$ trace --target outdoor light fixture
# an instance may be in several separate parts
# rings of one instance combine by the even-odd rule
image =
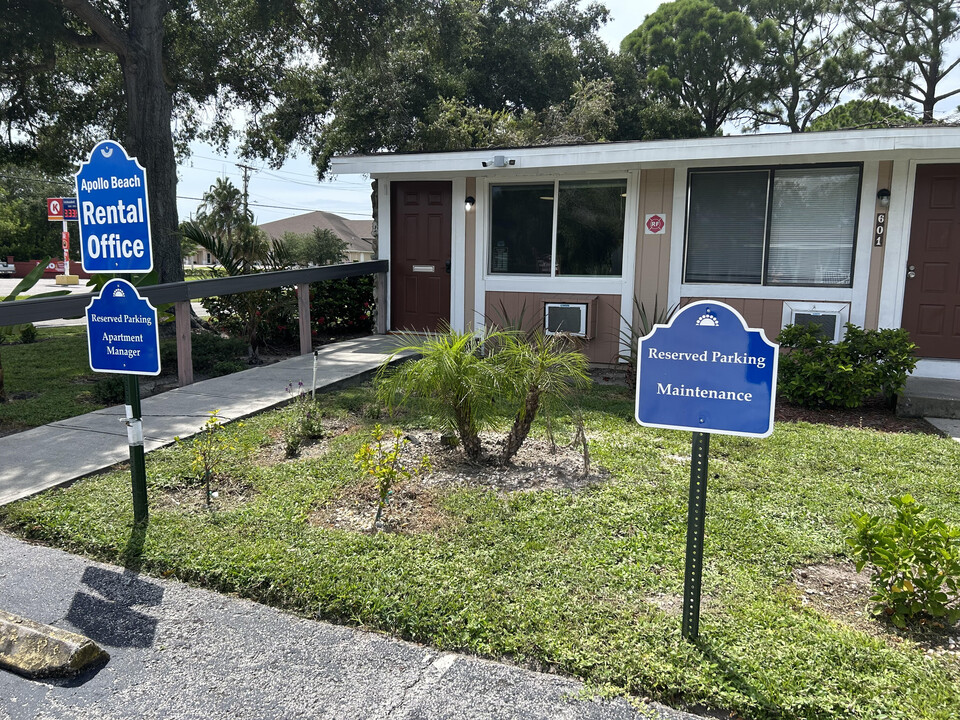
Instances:
[[[473,211],[475,204],[475,198],[472,196],[467,196],[465,199],[465,212],[469,212]]]
[[[889,207],[890,201],[890,189],[880,189],[877,193],[877,198],[879,205],[885,208]]]

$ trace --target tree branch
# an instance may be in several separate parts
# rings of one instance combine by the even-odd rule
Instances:
[[[129,43],[123,29],[114,24],[106,15],[87,0],[60,0],[63,7],[70,11],[88,26],[95,35],[99,37],[104,44],[104,48],[109,50],[121,57],[125,57],[128,51]]]

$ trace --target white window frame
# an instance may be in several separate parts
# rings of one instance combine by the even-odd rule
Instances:
[[[479,272],[475,298],[476,316],[482,315],[486,291],[499,292],[551,293],[625,295],[632,298],[634,284],[639,195],[638,173],[635,169],[609,173],[536,176],[514,176],[506,172],[477,177],[477,226],[476,261]],[[620,276],[555,276],[555,267],[551,267],[551,275],[526,275],[493,273],[489,271],[492,249],[491,204],[491,186],[503,184],[546,184],[552,182],[557,193],[560,182],[583,180],[623,180],[627,182],[622,255],[622,271]],[[554,200],[554,219],[551,253],[555,259],[558,203]],[[482,319],[475,317],[475,322],[483,325]]]
[[[864,181],[865,167],[862,161],[853,160],[824,163],[692,168],[688,168],[685,174],[685,185],[683,253],[683,271],[685,280],[689,248],[688,239],[692,176],[697,173],[711,174],[724,173],[767,172],[767,186],[761,257],[761,278],[759,283],[729,283],[720,281],[693,283],[720,287],[730,285],[738,286],[743,285],[777,288],[799,287],[805,290],[810,288],[839,289],[848,289],[853,286],[854,278],[857,267],[857,252],[861,239],[858,220],[861,215],[862,188]],[[859,171],[857,201],[854,211],[854,231],[853,244],[850,260],[850,287],[835,285],[810,283],[806,284],[793,283],[787,284],[767,282],[767,264],[772,242],[771,215],[771,204],[774,200],[775,180],[778,171],[829,169],[840,168],[855,168]]]
[[[872,243],[861,239],[872,237],[879,160],[862,160],[863,165],[857,230],[858,240],[855,249],[853,284],[850,288],[815,286],[745,285],[720,283],[714,284],[688,284],[683,282],[688,183],[675,181],[672,221],[670,276],[668,300],[670,304],[678,304],[682,298],[705,297],[736,299],[766,299],[850,303],[850,322],[862,326],[865,320],[870,260]],[[675,166],[675,178],[687,178],[689,170],[707,167],[702,163],[680,163]],[[717,168],[734,168],[740,166],[725,158],[716,164]],[[838,155],[828,161],[843,163],[847,158]]]

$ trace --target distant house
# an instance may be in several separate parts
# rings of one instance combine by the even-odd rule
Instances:
[[[280,239],[286,233],[311,234],[315,229],[330,230],[346,243],[347,260],[351,262],[359,262],[372,260],[374,256],[374,243],[372,231],[372,220],[350,220],[329,212],[316,211],[258,225],[272,239]]]
[[[285,233],[312,234],[315,229],[326,229],[331,231],[346,243],[347,262],[360,262],[372,260],[375,253],[375,247],[372,229],[372,220],[355,220],[347,219],[332,213],[321,211],[316,211],[263,224],[257,226],[272,239],[281,239]],[[184,263],[191,266],[198,265],[210,266],[216,264],[216,258],[201,247],[195,255],[184,258]]]

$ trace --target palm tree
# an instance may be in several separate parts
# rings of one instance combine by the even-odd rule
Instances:
[[[204,230],[230,245],[240,237],[248,235],[253,227],[253,216],[246,204],[242,193],[228,178],[217,178],[216,182],[203,194],[202,203],[196,220]]]

